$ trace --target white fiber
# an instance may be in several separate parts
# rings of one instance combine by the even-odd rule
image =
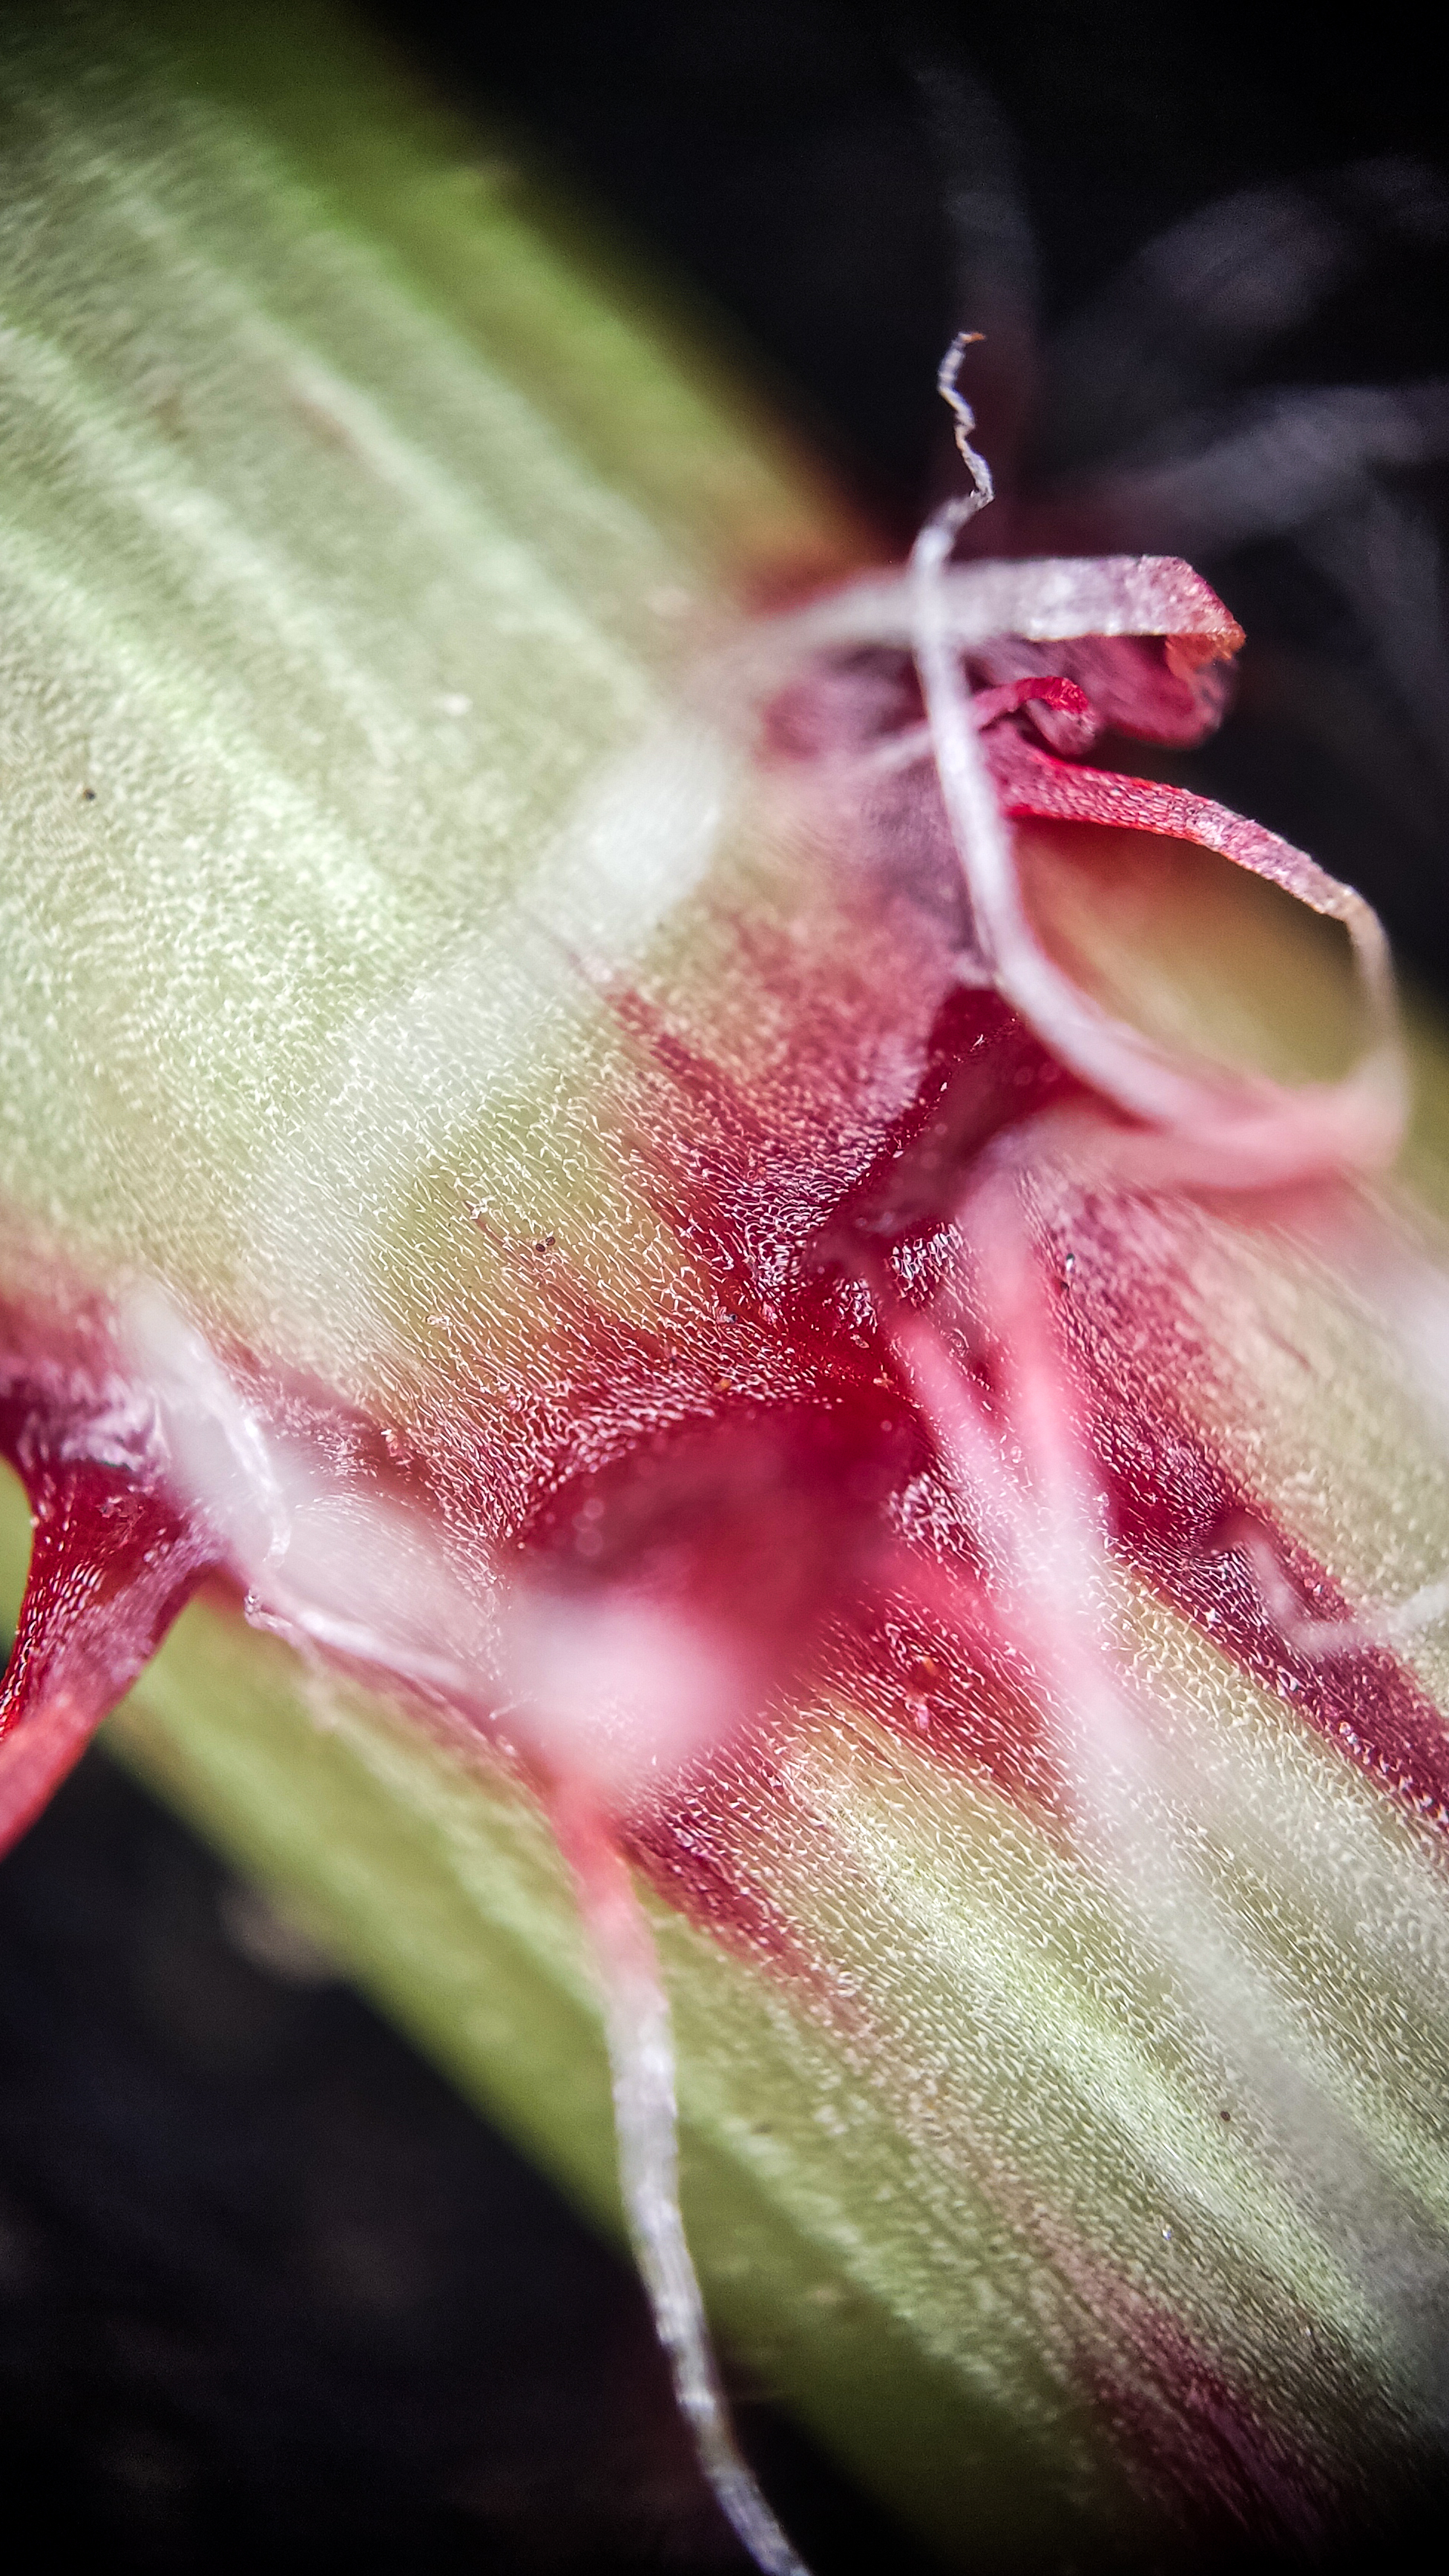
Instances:
[[[679,2405],[705,2475],[730,2525],[765,2576],[807,2576],[807,2571],[777,2522],[736,2444],[680,2211],[674,2061],[670,2016],[654,1943],[624,1862],[593,1810],[576,1799],[561,1800],[555,1819],[561,1844],[574,1869],[581,1913],[593,1946],[605,2012],[622,2196],[633,2245]]]

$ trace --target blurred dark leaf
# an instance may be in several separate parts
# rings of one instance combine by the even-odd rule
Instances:
[[[642,0],[600,11],[480,12],[458,0],[391,1],[372,12],[456,99],[510,112],[558,163],[728,313],[901,542],[956,471],[933,383],[939,353],[958,326],[986,332],[966,379],[1002,499],[971,533],[979,551],[1182,551],[1213,579],[1250,632],[1240,703],[1217,744],[1175,774],[1256,813],[1371,895],[1418,974],[1449,994],[1449,647],[1443,545],[1449,501],[1449,140],[1429,18],[1392,9],[1341,41],[1304,12],[1041,5],[1029,11],[715,0],[684,10]]]

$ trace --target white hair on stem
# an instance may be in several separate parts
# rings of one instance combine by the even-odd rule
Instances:
[[[990,474],[970,443],[975,418],[956,387],[960,362],[971,335],[960,335],[943,361],[937,382],[954,415],[956,444],[972,478],[972,491],[938,509],[919,532],[910,560],[914,653],[923,691],[941,790],[972,903],[977,935],[1000,989],[1061,1060],[1102,1096],[1159,1131],[1175,1131],[1193,1162],[1243,1184],[1280,1182],[1323,1159],[1353,1161],[1358,1126],[1382,1127],[1385,1091],[1396,1094],[1391,977],[1384,933],[1371,909],[1346,889],[1336,889],[1333,908],[1348,930],[1370,1013],[1373,1043],[1357,1078],[1323,1092],[1287,1093],[1278,1086],[1209,1084],[1089,1001],[1042,951],[1025,917],[1012,840],[978,742],[942,581],[961,530],[992,497]],[[1306,875],[1295,889],[1313,902],[1323,891]]]
[[[699,2462],[726,2519],[764,2576],[807,2576],[807,2571],[774,2516],[738,2447],[714,2354],[699,2284],[686,2238],[679,2197],[675,2070],[670,2016],[656,1946],[618,1844],[590,1794],[563,1792],[553,1806],[554,1831],[573,1873],[580,1913],[595,1955],[610,2063],[621,2191],[630,2236],[682,2415],[691,2433]]]
[[[1075,1833],[1122,1913],[1169,1972],[1208,2046],[1225,2053],[1295,2189],[1366,2285],[1401,2350],[1421,2334],[1425,2285],[1449,2282],[1449,2253],[1441,2224],[1344,2104],[1339,2070],[1311,2048],[1202,1869],[1205,1803],[1199,1783],[1155,1726],[1139,1685],[1121,1668],[1113,1634],[1112,1571],[1105,1509],[1042,1288],[1021,1191],[1029,1176],[1019,1156],[1002,1156],[956,1212],[963,1250],[957,1285],[968,1292],[979,1353],[993,1364],[990,1399],[956,1349],[949,1315],[899,1312],[888,1327],[893,1348],[949,1480],[981,1543],[991,1627],[1027,1676],[1064,1774]],[[1338,1852],[1315,1852],[1331,1869]]]
[[[977,737],[984,708],[963,677],[962,655],[1006,637],[1041,643],[1159,636],[1170,654],[1186,646],[1190,664],[1236,648],[1242,635],[1208,586],[1182,562],[1160,557],[951,562],[962,529],[993,498],[990,471],[971,443],[974,417],[957,384],[962,358],[977,334],[959,334],[937,372],[972,489],[940,507],[919,531],[905,574],[871,575],[759,630],[710,675],[712,705],[734,698],[742,715],[812,658],[892,646],[913,654],[925,702],[926,722],[867,757],[879,767],[909,766],[930,751],[971,907],[980,966],[1058,1060],[1139,1127],[1114,1141],[1118,1178],[1130,1185],[1248,1189],[1277,1188],[1326,1173],[1377,1168],[1393,1157],[1405,1122],[1406,1088],[1391,959],[1382,925],[1367,902],[1290,845],[1202,800],[1179,795],[1176,829],[1272,882],[1346,931],[1365,1006],[1366,1038],[1360,1058],[1339,1082],[1291,1087],[1261,1077],[1202,1070],[1101,1008],[1040,947],[1024,908],[1012,837]],[[1122,819],[1142,828],[1140,811]]]
[[[340,1488],[331,1491],[275,1444],[206,1341],[156,1285],[142,1284],[129,1297],[122,1326],[131,1355],[153,1390],[160,1434],[177,1487],[202,1509],[247,1589],[247,1616],[296,1645],[313,1675],[317,1650],[387,1676],[395,1684],[463,1709],[475,1698],[464,1658],[477,1657],[483,1671],[482,1703],[495,1696],[499,1676],[490,1606],[467,1588],[432,1545],[398,1515]],[[709,1707],[709,1661],[672,1633],[659,1642],[639,1620],[610,1623],[606,1613],[586,1662],[617,1664],[643,1688],[632,1755],[619,1778],[569,1723],[584,1682],[576,1638],[550,1700],[518,1712],[544,1764],[570,1781],[553,1801],[554,1830],[572,1874],[602,1993],[623,2201],[630,2234],[680,2408],[705,2475],[730,2525],[765,2576],[809,2576],[766,2503],[734,2437],[679,2201],[675,2071],[669,2009],[653,1938],[600,1801],[600,1779],[617,1789],[647,1761],[646,1745],[664,1741],[647,1686],[658,1663]],[[503,1663],[529,1670],[527,1605],[504,1639]]]
[[[1430,1579],[1402,1602],[1358,1618],[1318,1619],[1306,1617],[1273,1540],[1263,1525],[1244,1512],[1219,1531],[1218,1551],[1238,1554],[1246,1564],[1263,1607],[1286,1646],[1311,1658],[1359,1653],[1372,1646],[1395,1648],[1427,1632],[1449,1615],[1449,1575]]]

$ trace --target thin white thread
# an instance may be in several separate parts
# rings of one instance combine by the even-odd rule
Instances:
[[[1429,1631],[1449,1614],[1449,1577],[1439,1577],[1424,1584],[1403,1602],[1363,1617],[1328,1620],[1306,1617],[1268,1532],[1244,1516],[1220,1536],[1217,1553],[1241,1555],[1246,1564],[1256,1593],[1271,1623],[1287,1647],[1315,1659],[1357,1653],[1376,1647],[1393,1648]]]
[[[989,471],[971,443],[975,415],[957,387],[961,360],[976,334],[958,334],[938,370],[938,389],[953,413],[956,446],[971,477],[972,490],[941,507],[921,528],[910,557],[914,648],[943,798],[973,906],[977,942],[1000,988],[1063,1062],[1102,1094],[1184,1149],[1180,1178],[1254,1185],[1281,1182],[1328,1162],[1371,1159],[1363,1140],[1394,1134],[1402,1109],[1391,965],[1382,928],[1370,907],[1348,888],[1334,888],[1332,910],[1348,931],[1369,1011],[1372,1041],[1358,1069],[1337,1087],[1293,1093],[1261,1083],[1214,1084],[1178,1065],[1136,1030],[1101,1011],[1044,955],[1024,915],[1011,835],[979,744],[961,674],[945,577],[960,531],[994,496]]]
[[[960,530],[993,498],[990,471],[973,444],[974,414],[958,387],[963,354],[980,335],[963,332],[950,344],[936,378],[972,488],[938,509],[919,532],[905,575],[872,575],[759,628],[709,671],[711,708],[731,701],[743,722],[808,660],[874,646],[905,646],[916,660],[939,784],[974,916],[973,960],[1036,1031],[1057,1059],[1140,1125],[1117,1138],[1114,1174],[1124,1186],[1249,1189],[1287,1186],[1334,1171],[1378,1168],[1393,1157],[1406,1119],[1407,1087],[1391,959],[1382,925],[1363,899],[1290,845],[1262,832],[1249,850],[1230,815],[1200,799],[1180,833],[1274,883],[1346,930],[1366,1007],[1367,1037],[1356,1065],[1338,1082],[1295,1087],[1178,1058],[1103,1009],[1045,954],[1025,915],[1011,835],[978,741],[975,702],[961,672],[961,655],[1003,637],[1042,643],[1138,637],[1191,647],[1194,662],[1237,650],[1242,634],[1204,581],[1172,558],[951,562]],[[850,765],[860,772],[912,767],[927,744],[914,730]]]
[[[555,1830],[573,1869],[581,1915],[592,1944],[604,2008],[621,2191],[630,2236],[682,2417],[689,2428],[701,2467],[728,2522],[764,2576],[808,2576],[808,2570],[783,2532],[738,2447],[719,2374],[697,2276],[687,2241],[679,2198],[676,2085],[671,2020],[655,1944],[627,1868],[600,1817],[570,1801],[555,1811]]]
[[[976,427],[974,411],[959,390],[959,374],[966,349],[983,341],[983,333],[963,330],[956,335],[937,368],[937,392],[953,412],[953,432],[956,448],[971,477],[973,491],[947,506],[956,531],[971,518],[994,499],[994,485],[989,466],[971,443]]]
[[[1427,2279],[1443,2280],[1445,2257],[1435,2223],[1416,2203],[1413,2188],[1390,2176],[1334,2090],[1333,2075],[1305,2056],[1292,2020],[1202,1872],[1196,1832],[1179,1821],[1196,1788],[1157,1737],[1136,1684],[1119,1669],[1108,1626],[1111,1579],[1102,1502],[1033,1255],[1015,1175],[1003,1168],[967,1193],[955,1216],[987,1306],[997,1383],[989,1409],[936,1323],[920,1316],[901,1316],[891,1337],[945,1472],[981,1541],[1001,1629],[1033,1681],[1074,1796],[1077,1822],[1122,1907],[1200,2006],[1205,2026],[1229,2052],[1327,2223],[1376,2271],[1391,2302],[1399,2297],[1405,2244]],[[1225,1542],[1237,1548],[1261,1533],[1248,1522]],[[1287,1587],[1270,1551],[1271,1578]]]

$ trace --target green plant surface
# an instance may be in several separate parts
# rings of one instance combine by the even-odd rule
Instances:
[[[908,2150],[869,2075],[773,1986],[654,1900],[649,1903],[677,2019],[686,2217],[713,2315],[749,2382],[783,2399],[862,2480],[944,2550],[1024,2565],[1049,2562],[1079,2521],[1134,2519],[1075,2399],[1043,2364],[1034,2335],[995,2285],[1020,2263],[987,2205]],[[565,1873],[541,1813],[497,1768],[469,1767],[354,1690],[309,1684],[289,1650],[244,1628],[223,1606],[193,1604],[103,1735],[108,1750],[304,1924],[367,1994],[609,2235],[622,2236],[602,2017]],[[28,1555],[28,1518],[17,1482],[0,1482],[0,1610],[14,1614]]]
[[[861,1090],[885,1080],[857,1028],[914,955],[863,940],[819,831],[759,818],[690,722],[689,687],[751,602],[849,569],[869,540],[705,345],[521,176],[514,154],[442,119],[342,14],[312,1],[203,25],[177,8],[17,13],[0,35],[6,147],[0,186],[0,1188],[0,1294],[31,1310],[155,1273],[205,1329],[371,1415],[466,1486],[481,1425],[503,1445],[526,1400],[568,1382],[591,1314],[684,1342],[710,1303],[703,1264],[661,1214],[598,1104],[627,1094],[628,1054],[602,986],[632,977],[733,1074],[787,1083],[787,1010],[754,976],[752,940],[809,963]],[[713,2314],[740,2363],[951,2559],[1023,2570],[1154,2528],[1160,2500],[1087,2392],[1113,2369],[1094,2286],[1110,2276],[1140,2314],[1168,2316],[1332,2460],[1368,2418],[1417,2439],[1424,2370],[1391,2273],[1223,2103],[1232,2053],[1201,2027],[1174,1956],[1068,1847],[1057,1819],[915,1749],[845,1690],[796,1707],[774,1746],[780,1789],[750,1811],[749,1870],[798,1953],[778,1975],[647,1897],[678,2025],[685,2211]],[[600,2018],[562,1869],[539,1811],[507,1772],[300,1663],[218,1596],[195,1601],[107,1731],[112,1750],[328,1943],[353,1976],[606,2229],[620,2225]],[[1443,1885],[1423,1826],[1124,1572],[1112,1617],[1203,1809],[1193,1822],[1223,1917],[1262,1973],[1301,2064],[1391,2188],[1445,2225]],[[1443,1443],[1354,1291],[1290,1234],[1196,1207],[1178,1214],[1201,1366],[1181,1404],[1365,1609],[1439,1572],[1449,1511]],[[1171,1038],[1215,1038],[1281,1071],[1335,1062],[1343,960],[1269,892],[1188,860],[1173,877],[1100,848],[1109,906],[1041,840],[1033,896],[1102,990]],[[711,803],[741,797],[704,882],[682,872],[679,814]],[[1417,1177],[1436,1190],[1444,1055],[1423,1031]],[[5,1606],[18,1602],[28,1539],[18,1487],[4,1488]],[[869,1150],[844,1113],[823,1142],[838,1197]],[[1428,1634],[1405,1654],[1443,1707],[1446,1650]]]

